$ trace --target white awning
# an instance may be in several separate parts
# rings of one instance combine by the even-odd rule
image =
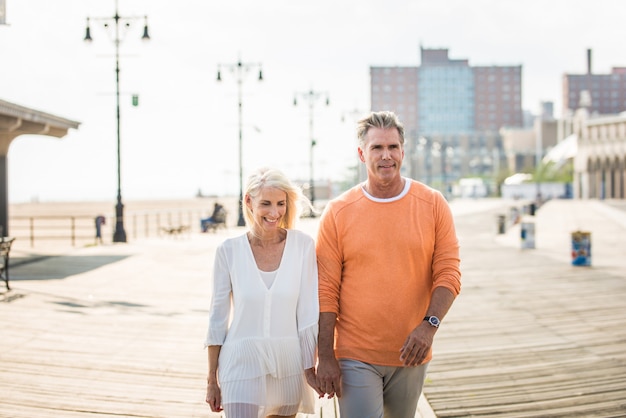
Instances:
[[[572,134],[567,137],[561,141],[548,152],[545,156],[542,161],[545,164],[552,162],[559,166],[563,165],[567,160],[576,156],[577,152],[577,134]]]
[[[518,185],[528,181],[532,180],[532,175],[527,173],[516,173],[504,179],[504,184],[509,185]]]

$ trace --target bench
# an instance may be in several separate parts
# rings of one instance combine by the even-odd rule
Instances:
[[[12,242],[16,239],[12,238],[7,239],[3,236],[0,240],[0,278],[5,281],[7,291],[11,290],[10,289],[9,280],[9,256]]]
[[[202,232],[209,232],[207,231],[216,232],[220,228],[227,228],[226,222],[226,218],[227,212],[222,207],[213,217],[213,219],[206,219],[201,221],[201,228]]]
[[[162,227],[161,230],[170,236],[178,236],[190,229],[191,228],[187,225],[180,225],[182,226],[172,227]]]

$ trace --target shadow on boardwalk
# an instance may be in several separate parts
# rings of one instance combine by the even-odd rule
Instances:
[[[100,268],[109,264],[118,262],[126,258],[126,255],[112,255],[84,255],[80,256],[68,255],[51,256],[19,257],[11,258],[11,266],[14,270],[17,266],[22,266],[19,270],[17,274],[11,275],[11,282],[27,280],[43,280],[62,279],[74,275],[86,273],[92,270]],[[45,268],[35,264],[45,262]]]

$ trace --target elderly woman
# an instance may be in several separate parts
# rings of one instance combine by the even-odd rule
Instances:
[[[303,204],[310,205],[299,188],[293,185],[279,170],[261,169],[249,177],[244,200],[244,214],[248,230],[244,235],[225,240],[218,248],[215,259],[208,331],[205,344],[208,349],[208,376],[206,401],[215,413],[223,409],[227,418],[294,417],[299,412],[313,414],[314,392],[305,383],[315,384],[315,358],[319,315],[317,281],[317,269],[314,239],[302,232],[292,229]]]

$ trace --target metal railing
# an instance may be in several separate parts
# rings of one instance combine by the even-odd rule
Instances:
[[[10,235],[23,242],[29,242],[30,247],[33,248],[42,241],[60,241],[73,246],[96,243],[96,230],[95,217],[83,215],[37,215],[33,216],[9,216]],[[208,217],[207,211],[181,210],[173,211],[130,213],[125,216],[125,230],[129,239],[134,239],[160,236],[167,234],[167,230],[173,227],[187,226],[187,231],[194,232],[200,231],[200,219]],[[102,227],[102,237],[104,242],[111,242],[115,225],[115,215],[105,216],[105,223]]]

